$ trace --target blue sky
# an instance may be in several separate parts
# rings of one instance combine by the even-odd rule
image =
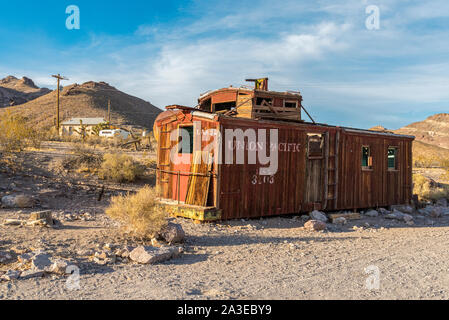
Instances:
[[[0,19],[0,78],[9,75],[32,77],[38,85],[54,88],[54,82],[50,75],[60,73],[70,78],[70,82],[105,81],[121,90],[151,102],[161,108],[170,104],[195,105],[199,94],[208,90],[233,85],[242,85],[247,77],[270,77],[270,90],[300,90],[304,98],[304,104],[318,122],[366,128],[379,124],[392,129],[423,119],[435,113],[448,112],[449,100],[449,2],[440,0],[430,1],[398,0],[296,1],[228,1],[224,0],[192,1],[49,1],[30,1],[1,3]],[[66,29],[66,8],[70,5],[77,5],[80,10],[80,30]],[[364,24],[369,15],[365,11],[368,5],[376,5],[380,11],[380,30],[368,30]]]

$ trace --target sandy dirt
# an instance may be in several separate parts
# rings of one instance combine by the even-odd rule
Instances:
[[[266,219],[233,221],[198,225],[186,219],[172,219],[182,225],[187,235],[183,256],[157,265],[140,265],[123,262],[99,265],[80,254],[80,250],[95,250],[107,243],[117,246],[139,245],[123,235],[115,222],[110,220],[104,213],[111,196],[140,185],[107,186],[104,198],[98,202],[98,188],[82,185],[83,180],[67,182],[60,177],[52,176],[48,168],[53,158],[64,155],[65,149],[26,153],[22,174],[0,171],[0,195],[19,193],[31,194],[38,198],[41,208],[29,209],[0,209],[0,220],[8,218],[27,218],[29,213],[47,208],[63,223],[56,229],[7,226],[0,227],[0,251],[8,251],[14,248],[43,249],[58,257],[68,259],[80,269],[79,290],[70,290],[67,285],[68,277],[61,276],[0,282],[0,299],[449,299],[449,217],[435,218],[414,215],[415,225],[410,227],[401,221],[389,220],[382,217],[370,218],[362,215],[362,219],[349,221],[345,226],[328,224],[328,230],[319,232],[307,231],[303,228],[304,221],[300,216],[277,217]],[[71,213],[77,214],[88,212],[95,218],[90,221],[65,221],[64,216]],[[379,288],[367,288],[367,281],[372,275],[367,270],[379,270]],[[15,264],[0,264],[0,271],[6,271]]]

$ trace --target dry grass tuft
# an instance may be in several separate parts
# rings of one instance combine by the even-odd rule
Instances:
[[[119,196],[112,198],[110,207],[106,210],[106,214],[110,217],[121,222],[124,229],[138,237],[150,239],[156,237],[159,233],[167,224],[167,216],[163,210],[156,201],[157,193],[155,189],[148,186],[146,186],[137,193],[133,195]]]
[[[98,175],[100,179],[108,180],[113,181],[119,183],[128,182],[132,182],[136,180],[144,174],[144,168],[130,156],[125,154],[119,153],[113,154],[105,154],[103,162],[100,167],[98,171]]]
[[[418,195],[419,200],[431,201],[435,201],[440,199],[449,197],[449,191],[447,187],[443,185],[437,183],[433,180],[426,177],[421,174],[413,174],[413,185],[414,183],[413,193]]]

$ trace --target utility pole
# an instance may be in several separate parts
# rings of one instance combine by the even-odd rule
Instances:
[[[70,80],[67,78],[63,77],[59,74],[57,75],[53,75],[51,76],[57,79],[57,108],[56,112],[57,114],[56,125],[57,127],[58,133],[59,135],[60,123],[60,81],[63,80]]]

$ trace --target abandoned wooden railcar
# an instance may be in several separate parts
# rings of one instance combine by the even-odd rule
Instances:
[[[162,201],[172,208],[175,214],[202,220],[249,218],[323,210],[330,211],[376,207],[410,203],[412,196],[412,142],[414,137],[401,135],[303,122],[297,118],[293,121],[287,121],[276,113],[263,113],[262,117],[247,109],[242,117],[233,112],[238,104],[223,112],[217,112],[213,105],[227,99],[239,99],[238,92],[231,97],[223,98],[230,91],[226,88],[202,96],[198,109],[181,107],[166,111],[157,118],[155,125],[155,131],[158,141],[158,168],[157,181]],[[258,157],[261,152],[266,156],[271,153],[277,155],[274,171],[260,174],[272,164]],[[215,160],[211,163],[195,164],[193,160],[201,157]],[[201,108],[204,98],[211,99],[210,110]],[[271,103],[279,97],[293,101],[291,95],[272,95]],[[253,90],[251,104],[257,106],[258,90]],[[182,147],[186,135],[182,136],[181,131],[187,132],[189,141],[187,149]],[[173,156],[179,156],[186,160],[181,163],[173,160]],[[265,91],[263,96],[270,97],[270,91]],[[238,155],[243,156],[243,161],[238,161]],[[302,99],[297,95],[298,106]],[[265,132],[261,137],[258,132]]]

